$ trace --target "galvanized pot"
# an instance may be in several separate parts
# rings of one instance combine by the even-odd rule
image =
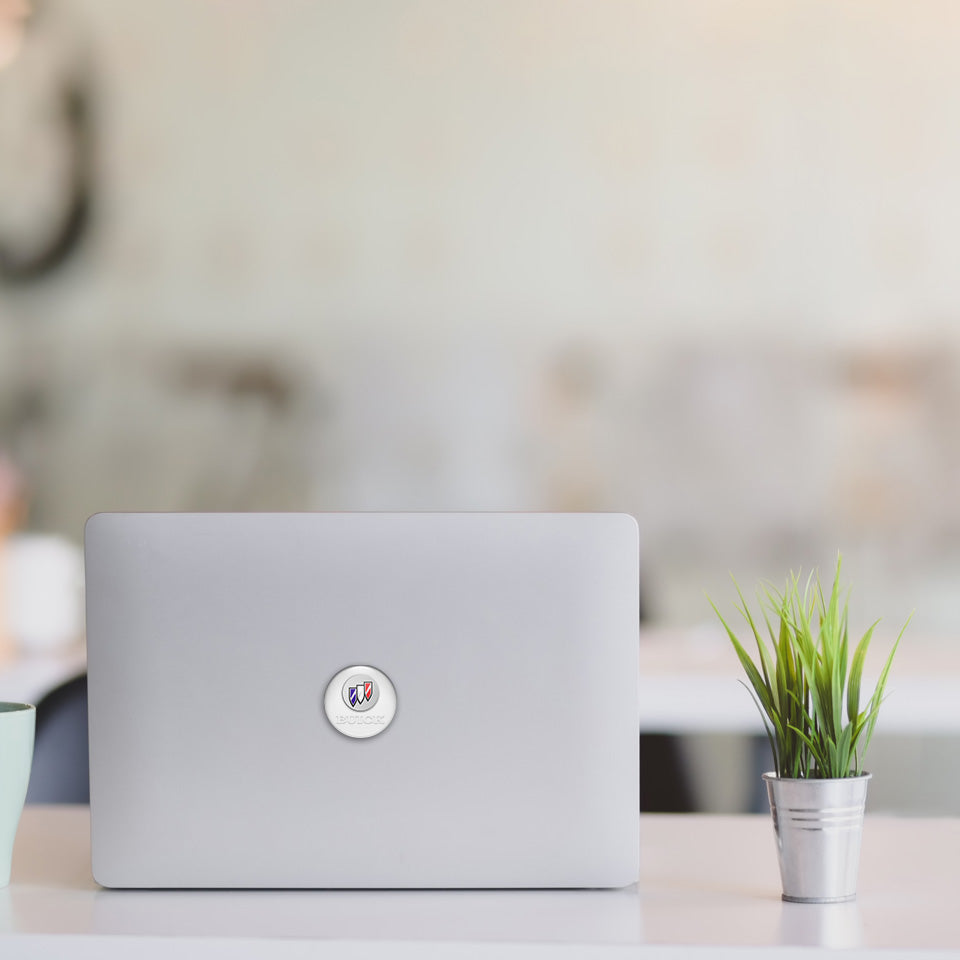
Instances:
[[[855,899],[866,792],[870,774],[842,779],[781,779],[771,772],[764,775],[777,843],[784,901],[826,903],[849,901]]]

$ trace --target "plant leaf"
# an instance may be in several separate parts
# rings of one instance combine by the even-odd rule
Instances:
[[[876,620],[866,631],[855,649],[851,665],[847,694],[847,713],[849,721],[854,721],[859,713],[859,703],[862,674],[866,657],[873,633],[880,621]]]
[[[912,611],[899,634],[881,672],[868,707],[868,718],[864,733],[863,750],[865,754],[871,740],[876,723],[879,709],[884,697],[884,692],[893,659],[903,635],[913,616]]]

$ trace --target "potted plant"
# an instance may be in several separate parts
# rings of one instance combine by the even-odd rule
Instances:
[[[855,898],[865,799],[870,775],[864,771],[864,758],[874,730],[893,658],[907,624],[902,629],[884,665],[871,696],[861,705],[861,683],[866,656],[878,621],[871,625],[852,649],[848,637],[848,593],[841,598],[839,555],[830,598],[824,596],[818,575],[811,574],[804,583],[792,572],[782,593],[765,584],[757,591],[762,619],[759,626],[737,583],[738,607],[759,652],[756,663],[710,599],[710,603],[724,627],[747,677],[773,752],[775,770],[764,774],[777,842],[784,900],[800,902],[840,902]]]

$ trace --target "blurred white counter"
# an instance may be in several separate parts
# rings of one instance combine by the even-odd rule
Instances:
[[[764,734],[757,709],[740,682],[742,671],[726,638],[711,631],[644,629],[640,637],[640,730],[645,733],[691,734],[710,733]],[[905,638],[895,658],[878,727],[883,734],[960,734],[960,644]],[[86,669],[86,654],[82,646],[76,645],[61,653],[18,657],[0,663],[0,699],[34,702],[50,690]],[[871,653],[864,683],[865,694],[869,691],[889,646],[880,637]],[[869,665],[878,667],[871,676]]]
[[[746,680],[730,643],[719,630],[704,628],[697,630],[642,630],[640,648],[640,726],[642,732],[679,734],[724,733],[764,734],[758,710],[739,680]],[[954,643],[915,638],[906,634],[894,659],[877,730],[885,734],[960,734],[960,640]],[[877,637],[869,654],[864,680],[864,696],[869,695],[893,640]]]
[[[69,650],[57,653],[16,657],[0,663],[0,701],[10,701],[36,704],[45,694],[86,670],[86,652],[82,646],[76,645]]]

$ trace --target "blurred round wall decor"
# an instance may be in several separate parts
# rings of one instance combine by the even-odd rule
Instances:
[[[92,88],[90,64],[84,39],[73,16],[52,0],[0,0],[0,280],[9,283],[32,281],[44,277],[67,259],[84,235],[89,219],[93,187],[92,138]]]

